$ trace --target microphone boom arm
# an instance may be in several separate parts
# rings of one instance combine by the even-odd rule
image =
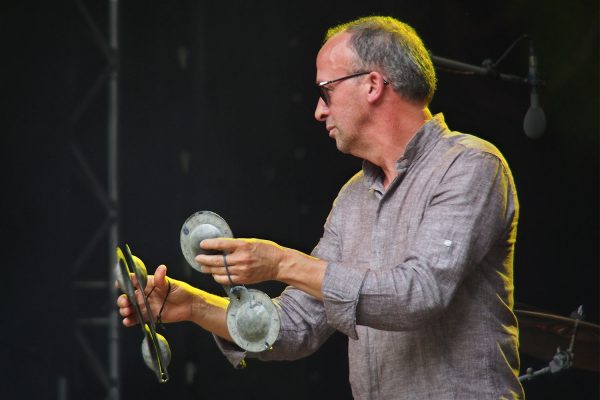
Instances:
[[[524,77],[516,75],[503,73],[499,73],[496,69],[491,66],[478,66],[431,54],[430,56],[435,66],[456,70],[462,72],[466,72],[482,76],[486,76],[517,84],[529,84],[530,81],[529,77]]]

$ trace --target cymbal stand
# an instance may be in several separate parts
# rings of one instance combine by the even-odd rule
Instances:
[[[526,373],[518,378],[520,382],[528,381],[543,375],[548,375],[555,374],[570,368],[573,364],[574,356],[573,349],[577,333],[579,323],[583,318],[583,307],[581,304],[578,309],[570,315],[575,319],[575,321],[568,350],[562,350],[558,348],[553,358],[546,367],[545,367],[534,372],[532,367],[527,368]]]

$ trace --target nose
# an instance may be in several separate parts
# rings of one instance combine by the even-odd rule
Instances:
[[[327,105],[325,103],[322,98],[319,97],[318,100],[315,111],[314,115],[316,120],[323,122],[324,122],[329,114],[329,109]]]

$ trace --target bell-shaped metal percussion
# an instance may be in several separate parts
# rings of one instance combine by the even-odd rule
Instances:
[[[270,349],[278,336],[280,328],[280,319],[278,310],[270,297],[263,292],[255,289],[248,289],[243,286],[232,286],[223,285],[224,288],[230,299],[227,311],[227,325],[229,333],[237,345],[248,351],[258,352]],[[201,271],[200,266],[194,258],[200,254],[220,254],[220,252],[208,251],[200,248],[200,242],[205,239],[221,237],[232,238],[233,234],[225,220],[215,213],[208,211],[200,211],[189,217],[184,223],[181,230],[180,239],[181,248],[185,258],[192,268]]]

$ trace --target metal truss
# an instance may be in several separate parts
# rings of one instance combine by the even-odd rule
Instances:
[[[96,381],[69,385],[62,392],[65,399],[70,391],[73,398],[79,398],[84,394],[89,395],[89,387],[100,387],[106,394],[104,399],[119,400],[121,395],[119,359],[119,316],[114,302],[117,297],[117,290],[112,283],[115,279],[116,250],[119,229],[118,164],[119,55],[118,32],[119,0],[108,0],[108,38],[102,33],[89,10],[82,0],[74,0],[81,16],[90,30],[96,46],[105,58],[106,65],[93,82],[72,113],[69,123],[72,131],[76,133],[78,125],[85,117],[86,113],[92,104],[108,94],[106,112],[106,161],[107,175],[104,183],[82,148],[76,142],[75,134],[71,140],[70,149],[78,169],[86,186],[102,208],[102,220],[80,248],[71,266],[72,286],[77,304],[89,304],[85,309],[86,317],[77,316],[74,322],[74,338],[76,343],[73,347],[76,365],[82,362],[86,367],[86,374],[79,374],[86,379]],[[108,253],[108,265],[94,265],[103,262],[93,257],[94,251],[105,246]],[[103,292],[107,293],[102,306],[96,310],[88,299]],[[102,277],[86,278],[90,269],[101,272]],[[77,393],[77,387],[83,388],[87,393]]]

